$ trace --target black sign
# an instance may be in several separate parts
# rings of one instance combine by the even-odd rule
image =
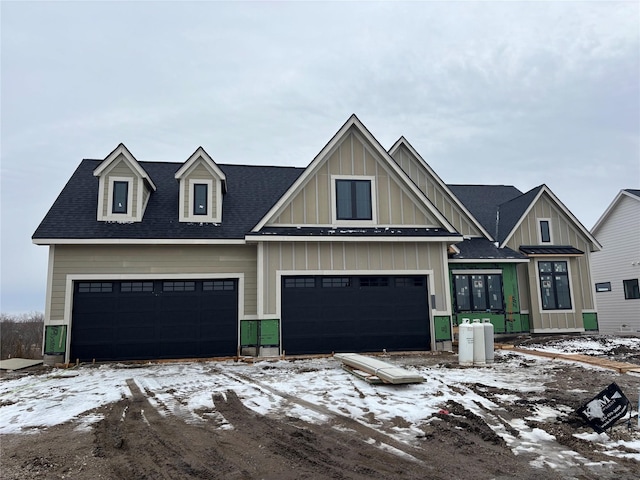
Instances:
[[[577,410],[578,414],[585,419],[596,432],[601,433],[614,424],[627,413],[629,406],[629,401],[622,392],[616,383],[612,383],[595,397]]]

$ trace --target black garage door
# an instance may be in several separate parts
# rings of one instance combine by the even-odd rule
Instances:
[[[233,279],[215,280],[162,281],[81,281],[74,284],[73,316],[71,331],[71,360],[118,360],[231,356],[237,354],[238,306],[237,281]]]
[[[292,276],[282,278],[282,328],[283,348],[287,354],[329,353],[334,352],[362,352],[430,350],[430,339],[426,277],[420,276]]]

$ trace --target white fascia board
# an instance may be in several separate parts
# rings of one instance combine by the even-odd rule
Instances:
[[[564,205],[547,186],[543,184],[541,189],[517,222],[500,246],[501,248],[505,246],[530,212],[541,197],[543,193],[546,193],[550,196],[552,201],[561,209],[564,214],[570,218],[588,240],[591,241],[597,252],[603,248],[596,239],[568,209]]]
[[[206,166],[214,176],[217,176],[222,182],[226,182],[226,177],[224,173],[217,165],[210,155],[200,145],[196,150],[184,163],[182,167],[175,173],[174,178],[179,179],[187,173],[200,157],[203,159]]]
[[[319,236],[293,236],[271,235],[253,235],[244,237],[246,241],[255,242],[348,242],[422,242],[426,243],[449,242],[457,242],[461,240],[461,237],[446,236],[436,237],[424,237],[404,236],[400,237],[378,236],[345,236],[341,235]]]
[[[98,245],[102,244],[107,245],[125,245],[129,244],[136,245],[142,244],[153,245],[241,245],[246,244],[246,240],[242,239],[102,239],[98,238],[94,239],[80,239],[67,238],[63,239],[32,239],[32,243],[36,245]]]
[[[474,224],[483,234],[486,238],[493,241],[494,239],[464,205],[455,195],[442,180],[404,136],[401,136],[389,150],[389,154],[393,159],[393,155],[401,146],[405,146],[409,151],[419,161],[432,177],[449,196],[460,209],[471,219]]]
[[[620,190],[620,191],[604,212],[599,218],[591,229],[591,233],[594,235],[601,225],[604,222],[611,212],[617,205],[622,197],[625,196],[640,202],[640,198],[624,190]]]

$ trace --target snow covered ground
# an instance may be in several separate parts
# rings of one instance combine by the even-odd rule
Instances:
[[[71,421],[77,424],[77,429],[86,429],[101,418],[95,409],[131,394],[126,381],[132,378],[161,414],[178,416],[191,423],[214,421],[222,428],[234,428],[220,414],[212,410],[212,395],[233,390],[247,407],[261,414],[277,416],[288,415],[310,422],[325,422],[332,414],[350,417],[369,426],[384,426],[396,440],[411,442],[423,432],[418,426],[438,420],[437,414],[449,400],[455,401],[482,418],[505,440],[514,453],[534,453],[540,465],[563,466],[588,463],[579,454],[554,444],[555,438],[543,429],[530,427],[526,420],[542,420],[569,415],[574,409],[558,404],[554,407],[537,405],[533,416],[508,420],[499,418],[500,405],[480,393],[478,388],[499,389],[495,397],[505,404],[534,399],[542,394],[552,360],[505,351],[496,351],[496,363],[488,367],[466,368],[447,368],[441,365],[421,365],[407,357],[388,357],[390,363],[404,362],[403,366],[421,374],[426,382],[410,385],[371,385],[344,371],[337,360],[331,358],[291,361],[261,362],[253,364],[232,361],[130,365],[115,364],[79,367],[67,370],[52,370],[42,374],[7,377],[0,380],[0,434],[19,433],[28,434],[58,424]],[[640,339],[613,338],[606,342],[577,338],[547,345],[529,345],[528,348],[567,353],[592,353],[603,355],[623,345],[640,353]],[[584,433],[575,435],[613,457],[625,457],[640,461],[640,433],[637,424],[630,441],[615,440],[606,434]],[[638,404],[638,392],[625,392],[635,410]],[[529,368],[520,368],[523,357]],[[597,368],[584,364],[585,369]]]

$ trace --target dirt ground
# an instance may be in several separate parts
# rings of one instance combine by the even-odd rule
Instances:
[[[636,479],[640,477],[640,462],[610,457],[594,449],[594,443],[573,437],[577,431],[590,431],[577,416],[571,415],[545,421],[544,427],[529,419],[531,428],[539,426],[554,436],[559,444],[594,462],[607,462],[605,466],[584,464],[567,470],[531,466],[534,455],[515,454],[484,420],[462,406],[450,401],[442,406],[439,420],[424,425],[422,433],[409,443],[395,440],[384,431],[394,425],[373,428],[334,412],[329,415],[332,420],[324,424],[312,424],[293,417],[279,418],[260,415],[246,408],[232,391],[212,397],[211,412],[218,411],[235,428],[222,430],[212,415],[210,423],[192,424],[174,415],[162,415],[149,401],[149,396],[130,379],[131,396],[96,410],[105,417],[89,429],[79,432],[71,422],[29,434],[0,436],[1,479],[235,479],[242,480],[265,479],[291,480],[296,479],[454,479],[458,478],[536,480],[541,479]],[[544,393],[531,400],[503,402],[505,391],[483,385],[471,385],[474,391],[503,407],[501,418],[527,418],[535,405],[579,407],[587,398],[576,398],[574,390],[597,391],[615,380],[623,391],[637,392],[640,387],[640,375],[614,375],[609,371],[582,367],[568,362],[554,362],[550,367]],[[406,357],[413,364],[458,368],[456,355],[421,355]],[[624,426],[619,426],[609,436],[628,441],[633,433]],[[640,358],[621,351],[618,359],[640,364]],[[506,358],[500,356],[497,361],[517,361],[527,369],[528,357]],[[302,399],[286,398],[302,405]],[[401,425],[404,419],[396,417],[396,425]]]

